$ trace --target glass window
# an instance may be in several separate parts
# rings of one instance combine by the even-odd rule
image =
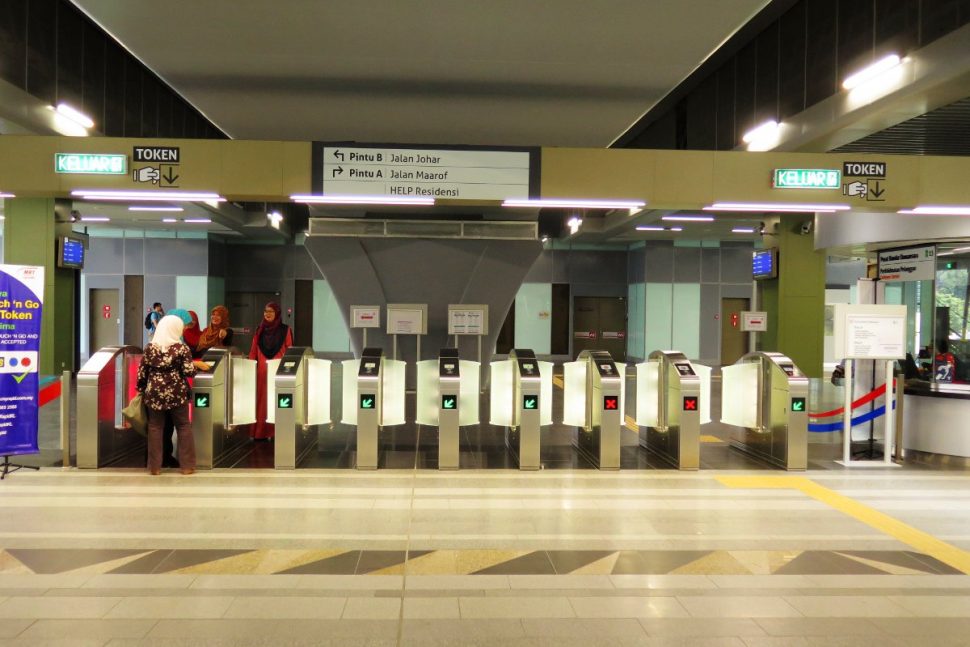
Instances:
[[[968,283],[970,276],[970,248],[964,243],[962,248],[958,244],[942,245],[938,246],[935,288],[934,292],[932,380],[941,383],[970,384],[970,330],[968,324],[968,306],[970,302]]]

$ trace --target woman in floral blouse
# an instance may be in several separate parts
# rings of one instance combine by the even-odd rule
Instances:
[[[167,413],[173,417],[178,434],[179,461],[182,474],[192,474],[195,470],[196,460],[195,447],[189,415],[189,391],[186,378],[195,375],[198,369],[209,370],[204,362],[193,362],[191,351],[180,339],[184,325],[182,319],[173,315],[167,315],[160,320],[151,342],[145,347],[137,378],[137,390],[141,393],[148,415],[148,469],[151,475],[160,475],[162,460],[162,431]]]

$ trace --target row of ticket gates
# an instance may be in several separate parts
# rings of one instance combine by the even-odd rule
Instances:
[[[755,352],[722,369],[722,423],[736,426],[731,445],[778,468],[804,471],[807,464],[807,411],[808,380],[790,359],[779,353]],[[710,421],[711,368],[690,362],[681,352],[655,350],[645,362],[636,365],[636,416],[641,446],[676,468],[695,471],[700,466],[700,426]],[[94,469],[115,463],[118,457],[144,448],[144,439],[124,427],[119,411],[132,395],[141,348],[115,345],[96,352],[77,375],[77,466]],[[275,423],[274,468],[293,469],[316,447],[321,425],[331,424],[332,361],[315,357],[312,348],[292,347],[278,360],[270,361],[267,372],[267,421]],[[625,424],[626,364],[616,363],[606,351],[583,351],[575,362],[564,363],[562,424],[575,428],[574,447],[601,470],[620,469],[621,431]],[[249,440],[247,425],[256,420],[256,363],[231,349],[212,349],[202,359],[212,367],[194,378],[192,420],[199,469],[210,469]],[[506,444],[522,470],[541,470],[541,427],[553,424],[553,363],[538,360],[531,350],[516,349],[504,360],[489,363],[489,424],[504,427]],[[381,348],[366,348],[360,358],[342,361],[342,423],[356,427],[356,468],[378,468],[381,428],[405,423],[405,362],[386,358]],[[481,424],[481,364],[461,359],[455,349],[441,349],[438,359],[417,362],[415,423],[438,428],[439,469],[459,469],[459,427]]]

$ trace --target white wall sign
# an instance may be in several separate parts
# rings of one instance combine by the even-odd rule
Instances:
[[[759,311],[741,311],[741,330],[744,332],[767,332],[767,312]]]
[[[841,358],[856,359],[900,359],[905,356],[906,340],[906,306],[890,305],[873,305],[835,304],[835,333],[834,337],[836,352]]]
[[[424,197],[447,199],[498,200],[529,197],[530,153],[524,151],[446,150],[326,146],[323,148],[322,185],[324,195],[350,195]]]
[[[351,307],[351,328],[380,328],[380,306],[363,306],[357,305]]]
[[[879,278],[883,281],[906,281],[931,280],[935,279],[935,245],[924,246],[882,251],[878,252]]]
[[[488,334],[488,306],[484,304],[449,304],[448,309],[448,335],[473,335],[480,336]]]
[[[404,334],[413,335],[427,335],[427,304],[387,304],[387,334],[394,335]]]

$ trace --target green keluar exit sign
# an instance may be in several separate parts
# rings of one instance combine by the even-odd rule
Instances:
[[[55,173],[74,174],[122,175],[127,173],[127,156],[122,154],[57,153],[55,153]]]
[[[774,169],[773,188],[800,189],[839,189],[841,185],[841,171],[834,169]]]

